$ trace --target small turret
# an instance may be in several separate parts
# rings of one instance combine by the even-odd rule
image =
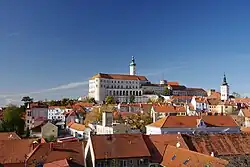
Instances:
[[[130,64],[130,75],[136,75],[136,65],[135,61],[134,56],[132,56],[132,60]]]

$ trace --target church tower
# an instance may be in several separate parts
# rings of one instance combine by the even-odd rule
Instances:
[[[135,61],[134,56],[132,56],[132,60],[130,64],[130,75],[136,75],[136,65]]]
[[[224,73],[223,83],[222,81],[221,89],[220,93],[221,91],[221,100],[224,101],[228,100],[229,98],[229,86],[226,79],[226,75]]]

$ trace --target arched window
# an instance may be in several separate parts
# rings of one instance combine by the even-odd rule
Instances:
[[[136,96],[138,96],[138,91],[136,91]]]
[[[140,92],[139,90],[139,96],[143,95],[142,94],[141,90]]]
[[[119,96],[119,91],[117,91],[116,95]]]
[[[126,91],[126,96],[128,96],[128,91]]]
[[[123,91],[123,96],[125,96],[125,91]]]
[[[122,91],[120,91],[120,96],[122,96]]]
[[[109,95],[112,96],[112,91],[110,91]]]

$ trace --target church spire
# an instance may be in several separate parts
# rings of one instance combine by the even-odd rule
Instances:
[[[130,66],[136,66],[135,60],[133,55],[132,57],[132,60],[130,64]]]
[[[224,75],[222,85],[228,85],[226,77],[226,76],[225,72]]]

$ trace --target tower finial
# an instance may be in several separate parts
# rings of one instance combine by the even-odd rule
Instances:
[[[225,71],[224,73],[223,81],[222,85],[227,85],[227,81]]]

